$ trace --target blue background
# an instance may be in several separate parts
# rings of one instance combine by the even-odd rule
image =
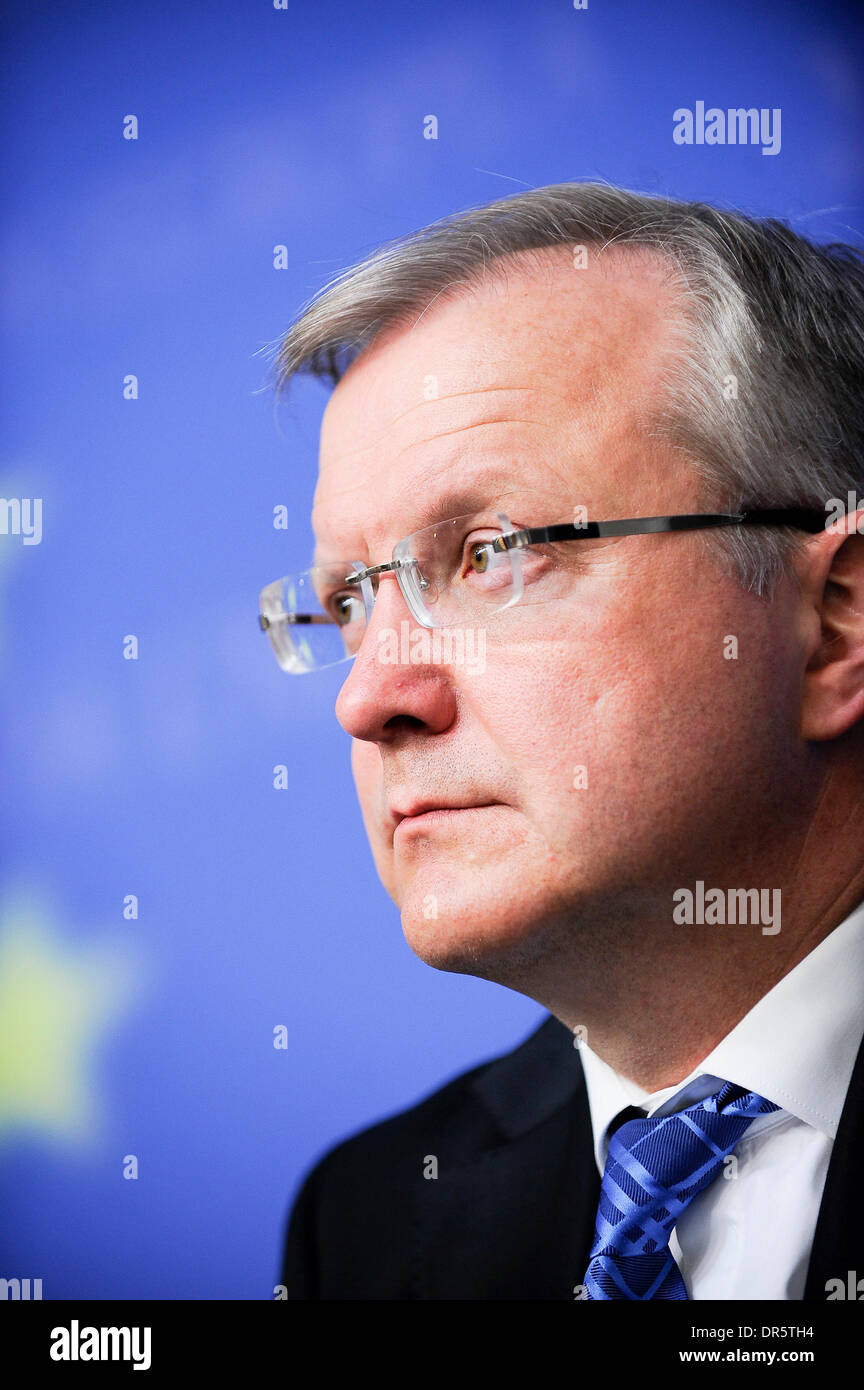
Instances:
[[[862,222],[862,31],[853,5],[738,0],[652,4],[526,0],[273,7],[272,0],[57,5],[17,5],[5,18],[2,439],[0,495],[43,498],[42,544],[0,535],[0,661],[4,744],[0,1016],[0,1276],[42,1278],[44,1298],[271,1298],[285,1214],[303,1172],[334,1141],[414,1101],[465,1068],[519,1042],[543,1015],[537,1004],[484,982],[434,972],[413,957],[371,861],[350,775],[349,742],[332,711],[344,670],[296,680],[281,674],[256,621],[259,588],[309,560],[317,430],[326,388],[304,379],[276,411],[262,353],[325,280],[381,242],[455,210],[545,183],[588,178],[785,217],[814,238],[860,241]],[[782,150],[675,145],[672,112],[696,104],[782,108]],[[289,531],[273,529],[273,507],[289,506]],[[274,765],[288,765],[291,788],[274,790]],[[122,138],[123,116],[138,115],[138,141]],[[139,376],[139,399],[122,398],[127,373]],[[125,635],[138,636],[139,659],[123,659]],[[128,893],[139,895],[138,920],[122,916]],[[438,140],[422,138],[427,114],[438,116]],[[125,1156],[138,1157],[138,1180],[123,1179]],[[274,246],[286,245],[289,268],[274,269]],[[288,1048],[273,1048],[276,1026],[287,1028]]]

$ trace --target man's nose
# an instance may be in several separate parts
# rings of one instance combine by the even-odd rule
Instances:
[[[453,722],[457,708],[456,695],[446,668],[429,660],[418,659],[416,633],[425,632],[431,655],[431,631],[420,626],[412,616],[393,570],[378,575],[378,590],[360,645],[336,702],[335,711],[340,724],[354,738],[380,743],[391,742],[404,732],[406,719],[411,721],[411,727],[424,726],[431,732],[441,732]]]

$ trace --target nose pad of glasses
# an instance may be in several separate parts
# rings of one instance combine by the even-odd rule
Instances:
[[[438,587],[431,578],[427,578],[419,568],[414,570],[415,581],[425,603],[433,603],[438,600],[439,592]]]
[[[367,576],[360,581],[360,589],[364,605],[367,622],[371,616],[375,599],[378,589],[378,575]]]
[[[417,557],[403,557],[396,571],[396,575],[401,591],[416,622],[425,627],[434,627],[435,623],[428,609],[427,605],[436,601],[438,597],[438,587],[430,577],[423,571]]]

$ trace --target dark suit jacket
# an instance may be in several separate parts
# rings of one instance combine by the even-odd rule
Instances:
[[[461,1075],[417,1105],[337,1145],[310,1171],[289,1216],[281,1280],[293,1300],[572,1300],[587,1268],[600,1187],[582,1065],[570,1031],[550,1015],[518,1048]],[[864,1266],[864,1046],[862,1042],[827,1176],[804,1294],[806,1300],[825,1301],[825,1282]],[[437,1177],[423,1177],[432,1168],[431,1157],[437,1159]]]

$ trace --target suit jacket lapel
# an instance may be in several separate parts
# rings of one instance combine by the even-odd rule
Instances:
[[[551,1016],[520,1049],[480,1072],[471,1086],[486,1115],[485,1132],[476,1155],[426,1185],[418,1207],[417,1296],[422,1299],[571,1300],[585,1270],[594,1228],[600,1181],[594,1159],[592,1131],[582,1065],[569,1030]]]

